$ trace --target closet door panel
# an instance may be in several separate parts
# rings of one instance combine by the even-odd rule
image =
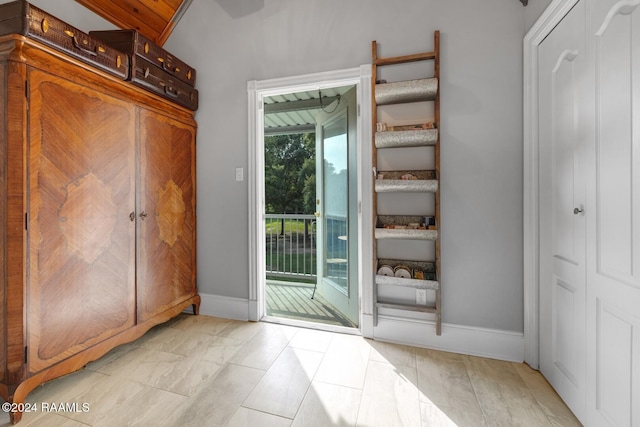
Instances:
[[[588,241],[590,258],[588,263],[589,303],[587,324],[595,328],[591,339],[588,372],[593,372],[590,386],[593,411],[591,417],[594,425],[637,426],[640,418],[640,279],[640,73],[640,0],[617,1],[603,0],[591,3],[588,37],[593,49],[595,86],[594,95],[595,102],[593,179],[590,191],[593,197],[589,227],[593,231]]]
[[[140,155],[141,159],[139,223],[140,229],[139,247],[138,302],[139,321],[144,321],[170,308],[177,303],[195,295],[196,236],[195,199],[195,128],[166,116],[140,109]]]
[[[540,45],[539,56],[540,182],[540,370],[579,419],[585,420],[586,384],[585,312],[586,308],[585,225],[585,179],[584,160],[586,124],[590,119],[586,110],[584,79],[586,72],[586,47],[584,39],[585,21],[585,1],[580,1]]]
[[[637,133],[640,129],[637,116],[639,112],[634,104],[639,98],[637,85],[640,81],[635,75],[640,65],[640,39],[633,31],[635,23],[636,32],[640,27],[640,10],[628,15],[618,8],[613,8],[596,33],[596,67],[597,109],[596,130],[597,192],[596,197],[598,213],[597,233],[598,237],[598,259],[599,269],[602,273],[628,283],[640,286],[639,229],[640,223],[638,205],[634,206],[633,192],[638,190],[640,147]]]
[[[126,103],[67,80],[32,69],[29,74],[29,132],[30,138],[28,198],[29,206],[28,236],[29,250],[28,301],[28,362],[30,371],[35,372],[93,345],[130,327],[135,324],[135,237],[135,224],[129,219],[135,203],[134,109]]]

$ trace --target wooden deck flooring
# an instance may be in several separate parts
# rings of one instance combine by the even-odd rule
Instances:
[[[317,293],[312,300],[313,286],[301,284],[287,284],[271,283],[267,282],[266,290],[267,315],[275,317],[286,318],[349,327],[357,327],[319,295]]]

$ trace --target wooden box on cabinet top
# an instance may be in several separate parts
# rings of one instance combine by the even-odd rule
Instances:
[[[0,305],[0,396],[10,402],[23,403],[28,393],[39,384],[81,368],[118,345],[136,339],[152,327],[175,316],[191,305],[196,313],[200,302],[195,285],[196,270],[195,205],[195,149],[196,127],[192,112],[163,100],[37,42],[18,35],[0,37],[0,92],[4,101],[0,105],[0,221],[2,245],[0,249]],[[12,413],[12,421],[17,422],[22,414]]]
[[[0,35],[13,34],[18,33],[43,43],[124,80],[128,79],[130,70],[129,56],[92,37],[76,28],[23,0],[17,0],[12,2],[0,5]]]
[[[89,34],[97,39],[102,41],[117,50],[129,54],[133,58],[138,57],[143,58],[145,61],[179,79],[192,87],[195,87],[196,77],[196,70],[174,55],[156,44],[151,40],[134,30],[109,30],[105,31],[90,31]]]

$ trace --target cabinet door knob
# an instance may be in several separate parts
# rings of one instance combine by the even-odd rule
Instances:
[[[583,209],[575,207],[573,211],[574,215],[577,215],[583,212]]]
[[[135,221],[135,212],[131,212],[129,216],[131,222]]]
[[[140,218],[144,221],[144,220],[147,216],[147,213],[144,211],[139,214]]]

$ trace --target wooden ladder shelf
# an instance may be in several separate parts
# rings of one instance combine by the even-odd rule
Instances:
[[[433,51],[386,58],[378,57],[378,46],[376,41],[372,41],[372,81],[373,165],[376,181],[373,197],[374,235],[374,326],[378,325],[379,308],[403,311],[434,313],[436,334],[441,336],[441,285],[440,244],[441,240],[440,201],[440,102],[439,31],[435,31]],[[384,150],[402,150],[408,147],[424,147],[433,147],[434,159],[433,171],[378,171],[379,154]],[[406,193],[408,197],[416,193],[434,193],[433,213],[427,214],[427,206],[423,216],[403,215],[388,216],[378,215],[378,194],[389,192]],[[378,121],[380,106],[395,104],[406,104],[425,101],[433,103],[433,122],[407,126],[388,126]],[[395,260],[381,259],[378,255],[378,247],[381,241],[390,239],[432,241],[435,246],[433,259],[425,259],[427,255],[415,257],[424,259],[418,261],[403,258]],[[378,67],[411,63],[421,61],[433,61],[433,77],[388,83],[378,80]],[[416,293],[429,291],[433,293],[431,304],[412,302],[390,302],[379,298],[379,286],[389,288],[416,288]]]

